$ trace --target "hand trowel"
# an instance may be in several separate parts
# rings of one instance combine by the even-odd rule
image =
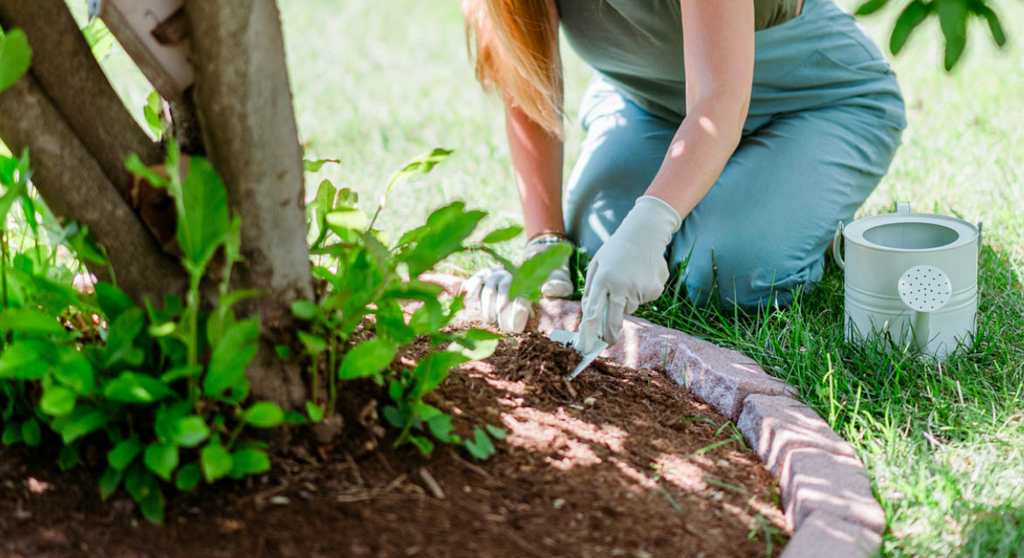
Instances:
[[[592,349],[588,352],[583,354],[583,359],[566,378],[569,382],[577,376],[585,369],[608,347],[608,343],[601,339],[597,338]],[[579,338],[579,333],[570,332],[565,330],[554,330],[547,336],[552,340],[564,346],[571,347],[578,350]],[[601,327],[603,331],[607,310],[607,306],[602,314]]]

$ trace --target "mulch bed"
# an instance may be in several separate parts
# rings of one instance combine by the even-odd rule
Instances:
[[[508,430],[506,440],[495,443],[499,453],[483,463],[442,445],[427,459],[411,447],[391,448],[392,431],[383,440],[370,394],[380,394],[372,383],[344,387],[350,413],[341,439],[331,446],[319,445],[311,434],[294,438],[287,451],[275,456],[272,473],[241,483],[222,482],[190,494],[169,495],[166,526],[146,524],[123,492],[101,503],[96,484],[105,456],[87,455],[88,465],[62,474],[55,464],[56,456],[18,446],[0,450],[0,557],[110,556],[141,557],[526,556],[677,556],[732,557],[777,555],[787,536],[772,479],[726,419],[657,371],[625,369],[599,361],[569,385],[563,379],[580,357],[534,333],[503,340],[494,356],[482,362],[465,364],[429,397],[429,402],[453,414],[458,433],[467,438],[475,427],[488,424]],[[402,357],[407,365],[426,349],[422,344]]]

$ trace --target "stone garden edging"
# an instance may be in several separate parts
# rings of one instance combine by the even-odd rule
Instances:
[[[619,343],[600,355],[620,365],[635,368],[662,368],[678,385],[684,385],[726,417],[732,419],[778,483],[787,524],[793,534],[782,554],[783,558],[821,557],[840,558],[859,558],[877,555],[886,525],[884,512],[874,496],[866,472],[853,447],[832,430],[813,410],[796,399],[796,389],[769,375],[751,359],[736,351],[723,348],[676,330],[656,325],[644,319],[627,316],[624,320]],[[575,331],[581,319],[580,302],[543,298],[535,307],[536,314],[527,328],[544,333],[557,329]],[[443,285],[452,295],[459,292],[463,279],[448,275],[423,275],[420,279]],[[479,316],[479,309],[467,304],[460,321],[470,322]]]

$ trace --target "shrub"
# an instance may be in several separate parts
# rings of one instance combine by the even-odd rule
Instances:
[[[15,201],[20,200],[32,238],[30,250],[11,254],[8,231],[1,231],[0,278],[3,302],[0,318],[0,410],[3,443],[38,446],[51,430],[60,438],[60,467],[74,467],[85,442],[106,449],[106,468],[99,481],[100,497],[108,498],[123,486],[149,521],[163,522],[166,489],[193,490],[201,483],[267,472],[271,466],[266,444],[243,436],[248,429],[268,429],[314,421],[336,412],[336,392],[345,380],[374,377],[392,402],[383,409],[384,418],[401,431],[396,443],[411,443],[427,454],[433,447],[433,441],[463,445],[472,456],[483,459],[495,451],[487,433],[501,438],[500,428],[477,429],[472,440],[461,440],[452,433],[451,417],[423,402],[423,397],[440,384],[455,365],[491,354],[499,336],[485,330],[443,333],[461,307],[462,298],[443,299],[441,288],[416,278],[453,253],[466,250],[494,251],[491,244],[516,236],[514,227],[491,233],[480,243],[466,242],[485,215],[455,202],[432,213],[425,224],[406,233],[390,249],[359,206],[357,194],[322,183],[310,208],[315,235],[312,252],[321,260],[312,270],[329,286],[320,301],[294,303],[292,311],[310,326],[298,334],[303,350],[278,349],[281,356],[307,357],[311,363],[311,398],[303,412],[282,409],[270,401],[250,401],[246,370],[256,354],[260,330],[259,318],[238,318],[234,305],[262,293],[229,289],[231,267],[240,260],[240,220],[230,215],[224,183],[205,158],[191,157],[186,176],[179,175],[179,152],[172,140],[163,176],[129,157],[128,170],[171,193],[178,214],[176,236],[190,280],[186,300],[170,295],[139,308],[113,283],[98,283],[88,296],[71,288],[72,272],[56,264],[58,249],[41,243],[35,214],[39,212],[56,240],[72,247],[80,259],[107,266],[105,252],[74,224],[61,225],[28,192],[29,156],[0,158],[0,214],[4,223]],[[539,272],[560,265],[569,254],[550,250],[515,275],[520,292],[536,292]],[[396,353],[425,335],[433,350],[413,368],[391,367]],[[450,152],[437,150],[415,160],[393,176],[388,192],[412,172],[427,172]],[[218,284],[218,301],[206,308],[199,293],[203,277]],[[329,362],[328,395],[321,399],[316,372],[323,357]],[[423,305],[407,318],[401,304],[411,300]]]

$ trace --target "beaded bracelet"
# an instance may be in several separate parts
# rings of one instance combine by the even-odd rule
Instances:
[[[543,230],[536,233],[529,238],[528,243],[545,238],[556,238],[562,241],[570,241],[569,237],[565,233],[561,231],[555,230]]]
[[[550,235],[533,236],[526,244],[524,248],[528,251],[536,247],[547,246],[558,244],[568,243],[574,246],[574,245],[566,236],[550,234]]]

